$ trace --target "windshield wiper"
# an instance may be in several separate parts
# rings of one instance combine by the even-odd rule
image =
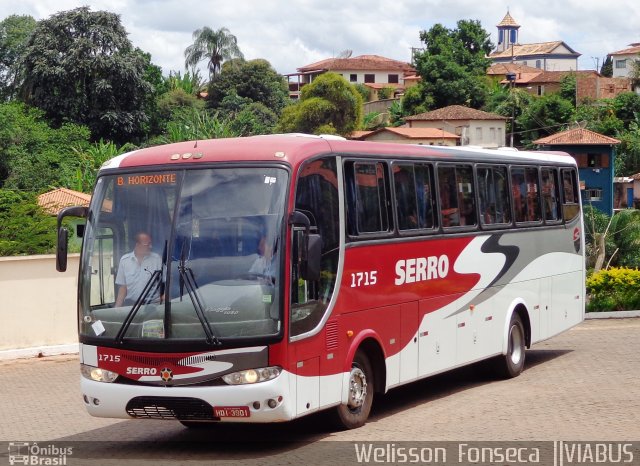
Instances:
[[[198,289],[192,269],[186,265],[186,253],[185,249],[186,243],[183,243],[181,254],[180,262],[178,266],[178,270],[180,275],[180,292],[182,296],[183,285],[186,285],[187,291],[194,307],[197,316],[200,321],[206,336],[207,344],[221,345],[221,343],[216,335],[212,332],[212,328],[204,312],[205,307],[204,307],[199,295]]]
[[[142,292],[137,299],[126,317],[115,338],[115,343],[122,343],[124,336],[138,311],[146,300],[150,293],[160,286],[160,279],[162,271],[159,269],[154,271],[145,286]]]

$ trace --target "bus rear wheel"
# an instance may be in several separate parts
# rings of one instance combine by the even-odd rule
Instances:
[[[374,391],[374,376],[370,360],[364,352],[359,350],[355,354],[351,369],[349,376],[349,394],[347,404],[342,404],[335,408],[335,420],[337,425],[347,429],[354,429],[364,425],[369,415],[372,406]]]
[[[498,357],[495,361],[495,367],[497,375],[502,378],[513,378],[518,376],[523,370],[525,361],[526,343],[524,326],[520,317],[517,313],[514,313],[511,319],[507,336],[508,340],[508,346],[506,354]]]

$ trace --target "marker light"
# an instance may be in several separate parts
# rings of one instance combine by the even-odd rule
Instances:
[[[96,381],[109,383],[113,382],[117,379],[118,375],[117,373],[103,369],[83,364],[81,364],[81,373],[85,378]]]
[[[222,377],[225,382],[230,385],[252,384],[267,381],[275,378],[280,375],[282,369],[276,365],[269,367],[245,370],[227,374]]]

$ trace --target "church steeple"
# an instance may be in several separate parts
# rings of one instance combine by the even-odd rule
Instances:
[[[507,50],[513,45],[518,43],[518,30],[520,27],[512,17],[508,11],[504,18],[502,20],[497,26],[498,30],[498,44],[496,50],[497,52],[501,52]]]

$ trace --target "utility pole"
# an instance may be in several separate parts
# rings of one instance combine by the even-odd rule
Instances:
[[[510,143],[510,147],[514,147],[514,138],[515,116],[515,107],[514,88],[516,77],[516,73],[512,72],[506,73],[506,79],[509,81],[510,85],[511,111],[512,110],[511,120]]]

